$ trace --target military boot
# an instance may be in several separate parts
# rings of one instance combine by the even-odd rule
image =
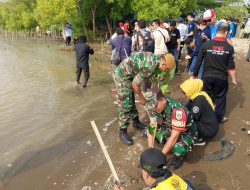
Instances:
[[[134,119],[133,120],[133,127],[137,130],[142,130],[146,128],[146,126],[140,122],[139,118],[138,117]]]
[[[133,145],[133,141],[131,137],[128,135],[127,130],[128,129],[120,129],[119,134],[120,139],[122,143],[128,146]]]

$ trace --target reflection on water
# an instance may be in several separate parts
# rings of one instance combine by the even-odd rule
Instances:
[[[11,169],[16,172],[20,169],[41,150],[45,148],[48,144],[52,145],[60,141],[64,141],[74,134],[80,131],[84,134],[83,138],[89,135],[91,129],[88,121],[93,119],[101,121],[104,123],[110,120],[115,113],[114,107],[108,90],[112,81],[104,65],[100,68],[100,63],[92,61],[91,74],[89,85],[86,89],[78,88],[74,86],[75,74],[75,56],[74,52],[59,51],[56,44],[44,45],[43,43],[26,41],[18,41],[9,46],[0,42],[0,132],[0,180],[5,180]],[[24,156],[27,152],[32,153],[28,155]]]

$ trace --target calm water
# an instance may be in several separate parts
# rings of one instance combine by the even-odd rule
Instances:
[[[60,156],[64,154],[65,149],[61,148],[70,141],[78,142],[83,141],[89,136],[93,136],[93,132],[90,126],[89,121],[93,119],[103,125],[116,117],[116,111],[109,91],[112,80],[108,72],[109,63],[100,63],[99,60],[107,60],[106,55],[102,57],[96,55],[91,58],[91,77],[89,85],[86,89],[78,88],[74,86],[75,74],[75,53],[58,50],[58,44],[30,41],[15,41],[10,45],[0,41],[0,148],[0,179],[2,183],[7,181],[10,185],[12,179],[16,174],[21,175],[26,170],[31,170],[42,163],[34,162],[34,158],[41,158],[45,162],[49,162],[51,153]],[[47,150],[45,157],[43,153],[48,146],[57,147],[51,150]],[[75,148],[74,143],[66,150]]]

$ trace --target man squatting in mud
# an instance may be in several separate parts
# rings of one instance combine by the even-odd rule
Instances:
[[[156,73],[160,71],[168,71],[175,67],[175,62],[174,57],[170,54],[164,54],[159,57],[149,52],[139,52],[126,59],[118,66],[113,73],[113,77],[118,94],[117,98],[119,114],[119,123],[120,127],[119,136],[121,141],[126,145],[132,145],[134,140],[128,135],[127,130],[131,118],[133,121],[133,128],[141,130],[146,127],[139,121],[138,112],[135,105],[135,101],[134,92],[137,94],[142,105],[145,105],[147,101],[144,97],[140,89],[140,84],[148,78],[152,77]]]
[[[192,148],[194,141],[198,141],[198,132],[196,126],[192,117],[190,113],[186,107],[181,103],[170,98],[170,97],[166,98],[158,88],[153,88],[144,94],[147,101],[145,107],[148,111],[150,118],[150,124],[148,127],[147,133],[148,143],[149,147],[153,147],[155,139],[159,144],[165,144],[162,150],[162,152],[166,155],[173,152],[174,156],[173,160],[170,165],[170,169],[174,170],[181,166],[183,162],[183,159]]]
[[[179,102],[174,100],[169,97],[165,98],[161,91],[157,88],[153,88],[144,94],[147,101],[145,107],[148,111],[150,118],[150,125],[148,128],[148,141],[149,147],[153,147],[154,140],[162,144],[165,143],[162,151],[165,155],[171,152],[174,154],[174,158],[170,168],[173,170],[179,167],[183,163],[183,159],[192,148],[192,145],[203,145],[206,143],[202,140],[214,137],[218,131],[218,123],[215,115],[213,102],[206,92],[202,91],[203,83],[201,79],[188,79],[181,84],[180,87],[190,101],[188,102],[187,107]]]

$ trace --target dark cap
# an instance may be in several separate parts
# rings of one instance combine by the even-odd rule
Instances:
[[[170,22],[170,26],[176,26],[176,21],[175,20],[171,20]]]
[[[178,21],[179,23],[184,21],[184,18],[180,17],[179,16]]]
[[[167,168],[167,160],[165,155],[159,150],[155,148],[149,148],[143,152],[140,158],[140,167],[144,170],[148,172],[150,176],[156,178],[162,176],[168,171]]]

